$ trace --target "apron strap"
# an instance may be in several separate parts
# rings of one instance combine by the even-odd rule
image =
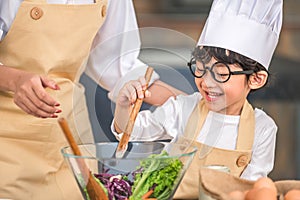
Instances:
[[[247,100],[246,100],[243,107],[240,118],[240,122],[239,124],[237,141],[236,148],[238,150],[242,150],[240,149],[247,150],[252,150],[253,143],[254,139],[255,127],[255,116],[254,111],[252,107]]]
[[[255,119],[254,112],[252,107],[247,100],[246,100],[243,107],[240,118],[237,141],[236,146],[236,150],[252,150],[253,140],[254,142],[255,123]],[[205,103],[203,99],[199,102],[199,103],[194,109],[190,117],[189,118],[187,125],[185,129],[183,138],[179,138],[179,140],[183,140],[182,139],[186,140],[195,141],[206,119],[207,115],[209,111],[205,105]]]
[[[195,141],[206,119],[207,115],[209,111],[205,105],[205,104],[204,100],[201,100],[194,109],[190,117],[189,118],[186,128],[185,127],[184,137],[193,141]]]

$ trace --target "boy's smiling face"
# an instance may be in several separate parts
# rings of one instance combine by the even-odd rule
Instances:
[[[248,84],[246,75],[237,75],[231,76],[229,80],[224,83],[220,83],[216,82],[208,71],[202,78],[195,78],[195,83],[201,95],[203,96],[205,103],[209,110],[214,111],[220,113],[231,115],[239,115],[247,96],[251,89]],[[243,69],[239,66],[235,64],[229,65],[231,71],[242,71]],[[209,67],[214,63],[218,61],[213,58],[205,65]]]

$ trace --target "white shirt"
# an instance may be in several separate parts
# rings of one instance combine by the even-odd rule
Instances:
[[[133,5],[132,0],[108,0],[107,16],[104,23],[98,32],[94,40],[85,72],[89,76],[106,90],[110,91],[109,96],[112,100],[115,100],[119,90],[126,81],[137,78],[144,75],[147,66],[138,59],[140,51],[140,37]],[[0,0],[0,39],[3,39],[7,33],[14,19],[19,7],[23,0]],[[95,0],[48,0],[48,4],[84,4],[93,3]],[[155,73],[153,73],[151,83],[160,77]]]
[[[194,108],[202,98],[199,92],[187,96],[179,95],[175,100],[172,96],[163,106],[157,108],[154,112],[148,111],[141,111],[138,115],[135,122],[135,126],[131,136],[130,140],[139,140],[148,141],[166,139],[170,139],[174,141],[183,134],[189,118]],[[253,147],[253,152],[251,160],[241,177],[250,180],[255,180],[260,177],[265,176],[273,169],[275,152],[275,146],[277,127],[273,120],[264,112],[257,108],[254,110],[255,114],[255,131]],[[213,112],[210,111],[202,128],[198,136],[197,141],[204,144],[215,147],[225,149],[234,150],[236,145],[238,130],[240,116],[225,115]],[[112,124],[111,128],[117,139],[120,139],[121,135],[116,134]]]

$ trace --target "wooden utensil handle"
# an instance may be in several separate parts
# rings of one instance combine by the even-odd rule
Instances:
[[[58,121],[65,135],[66,139],[67,139],[70,146],[72,150],[75,155],[80,156],[82,155],[75,140],[74,139],[69,127],[65,119],[63,118],[59,118]]]
[[[142,105],[143,101],[143,99],[137,99],[132,110],[127,124],[123,135],[118,145],[118,149],[116,150],[124,150],[127,146],[130,136],[134,126],[135,120],[140,109]],[[153,68],[152,67],[148,67],[146,73],[145,72],[146,86],[148,87],[153,72]]]
[[[151,79],[152,75],[152,74],[154,70],[153,68],[149,66],[146,71],[145,75],[146,83],[146,87],[148,87],[148,85]]]
[[[88,167],[87,166],[83,158],[75,158],[84,180],[86,184],[87,193],[88,193],[91,200],[108,200],[108,197],[105,193],[101,186],[97,183]],[[82,156],[81,152],[74,138],[66,120],[63,118],[59,118],[58,120],[59,124],[62,129],[69,144],[75,156]]]
[[[74,154],[74,155],[78,156],[82,156],[81,152],[71,132],[66,120],[63,118],[59,118],[58,120],[59,124],[63,131],[67,140]],[[85,181],[87,181],[90,175],[90,172],[84,161],[85,160],[80,159],[76,159],[77,162],[80,170],[83,176]]]

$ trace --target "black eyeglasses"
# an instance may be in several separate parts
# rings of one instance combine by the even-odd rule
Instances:
[[[229,66],[225,63],[221,62],[216,62],[210,67],[205,66],[205,63],[201,60],[197,60],[198,62],[196,65],[196,59],[194,58],[192,58],[190,62],[187,63],[194,77],[195,76],[197,78],[202,78],[205,74],[207,70],[210,71],[211,74],[214,80],[220,83],[224,83],[228,81],[230,79],[231,75],[249,75],[255,72],[253,71],[255,70],[234,71],[231,71]]]

